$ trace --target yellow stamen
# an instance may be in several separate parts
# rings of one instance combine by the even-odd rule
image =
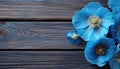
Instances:
[[[97,24],[98,19],[97,18],[93,18],[92,20],[91,18],[91,23],[95,24],[96,22]]]
[[[90,16],[88,20],[89,26],[92,27],[99,27],[101,22],[100,18],[97,16]]]
[[[104,55],[105,53],[105,48],[102,46],[97,46],[96,50],[96,54],[99,55]]]
[[[78,35],[74,33],[72,36],[72,37],[74,40],[78,39]]]
[[[120,62],[120,54],[116,59],[119,64]]]

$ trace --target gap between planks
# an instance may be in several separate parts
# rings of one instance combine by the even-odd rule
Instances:
[[[90,64],[85,60],[84,53],[81,51],[0,51],[0,68],[3,69],[7,69],[5,68],[10,69],[109,69],[108,66],[102,67],[104,68],[99,68],[96,66]]]

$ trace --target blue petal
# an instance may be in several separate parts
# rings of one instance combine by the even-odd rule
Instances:
[[[82,38],[86,41],[92,41],[97,40],[102,37],[106,36],[108,32],[109,31],[105,29],[101,27],[97,29],[91,28],[79,30],[78,33],[81,37]]]
[[[101,38],[102,41],[101,42],[102,46],[103,44],[107,50],[110,49],[114,49],[115,47],[115,43],[113,39],[111,38]]]
[[[112,26],[110,28],[111,33],[114,39],[118,40],[117,33],[118,32],[119,32],[118,28],[120,25],[120,12],[116,11],[113,11],[113,16],[115,20],[116,23]]]
[[[94,30],[93,28],[89,28],[87,29],[82,29],[78,31],[78,33],[81,37],[83,39],[86,41],[89,41],[96,40],[96,38],[94,38],[94,32],[93,34]]]
[[[110,8],[115,11],[120,9],[120,0],[108,0],[108,4],[109,8]]]
[[[66,36],[68,37],[66,38],[71,38],[73,34],[73,32],[68,32]]]
[[[96,64],[97,63],[97,59],[98,57],[95,52],[95,48],[94,48],[97,44],[97,42],[88,42],[86,46],[85,51],[84,50],[86,60],[92,64]]]
[[[117,63],[117,62],[115,58],[113,58],[109,61],[109,65],[111,69],[120,69],[120,63]]]
[[[79,38],[76,40],[74,40],[74,43],[78,45],[82,44],[81,43],[81,39]]]
[[[116,30],[114,26],[111,26],[110,29],[111,34],[114,39],[117,40],[117,28]]]
[[[115,23],[114,28],[114,30],[120,31],[117,29],[119,29],[120,23]]]
[[[120,44],[118,44],[116,48],[116,53],[120,53]]]
[[[106,62],[110,60],[113,56],[115,51],[113,47],[109,49],[108,48],[105,55],[103,56],[105,57],[100,59],[105,61],[103,62]]]
[[[84,7],[87,8],[90,10],[88,11],[92,11],[92,12],[96,10],[101,7],[103,6],[98,2],[91,2],[89,3]]]
[[[104,17],[101,18],[101,26],[107,30],[109,29],[109,26],[113,25],[115,22],[113,18],[111,13],[108,11],[107,13],[107,10],[105,15],[104,13]],[[102,14],[101,13],[101,15],[102,15]],[[99,16],[100,16],[100,15],[99,14]]]
[[[98,60],[97,64],[96,62],[97,66],[102,67],[105,65],[106,65],[106,60],[104,59],[107,59],[103,56],[99,56],[97,60]]]
[[[109,31],[101,27],[97,29],[96,29],[93,34],[95,35],[94,41],[95,40],[97,40],[101,38],[106,36],[108,32]]]
[[[115,21],[119,23],[120,21],[120,11],[114,11],[112,12],[113,16],[114,20],[115,18]]]
[[[88,26],[88,22],[87,21],[90,15],[86,10],[82,9],[82,10],[75,13],[72,19],[73,26],[77,29],[82,29]]]
[[[104,18],[104,17],[109,15],[110,17],[111,15],[111,13],[107,8],[101,7],[97,9],[96,13],[101,19]],[[104,15],[103,16],[103,14],[104,14]]]

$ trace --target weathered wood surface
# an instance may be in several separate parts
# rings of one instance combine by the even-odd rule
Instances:
[[[70,44],[66,37],[66,33],[72,30],[73,28],[72,24],[70,23],[72,22],[6,22],[6,25],[4,25],[5,30],[6,29],[8,29],[8,35],[1,39],[0,44],[0,49],[84,49],[85,45],[82,44],[86,44],[84,42],[80,45],[79,46],[72,44]]]
[[[85,6],[88,2],[97,1],[101,2],[104,5],[106,5],[106,1],[108,0],[0,0],[0,20],[71,20],[72,15],[78,10]]]
[[[86,61],[84,56],[83,49],[85,48],[85,44],[84,42],[79,46],[74,45],[69,43],[65,36],[66,36],[66,32],[68,32],[72,30],[73,28],[71,21],[72,16],[76,11],[80,9],[88,3],[88,2],[97,1],[101,2],[105,7],[106,5],[107,0],[0,0],[0,20],[2,21],[6,20],[6,24],[2,26],[4,29],[8,29],[8,35],[1,39],[1,36],[0,39],[0,69],[109,69],[107,66],[102,68],[99,68],[95,66],[90,64]],[[0,27],[1,29],[1,24]],[[17,23],[16,21],[17,19]]]
[[[96,67],[98,66],[96,66],[92,65],[87,62],[84,57],[83,52],[77,51],[5,51],[1,52],[0,50],[0,69],[100,69]],[[105,67],[102,69],[107,69],[109,68],[105,68]]]

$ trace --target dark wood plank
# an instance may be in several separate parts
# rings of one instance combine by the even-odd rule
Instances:
[[[8,35],[3,38],[0,38],[1,39],[0,42],[0,49],[84,49],[85,45],[84,44],[86,43],[82,42],[83,43],[79,46],[70,44],[67,39],[66,37],[66,33],[72,30],[73,28],[72,24],[70,23],[72,22],[6,22],[6,24],[4,26],[5,29],[8,29]]]
[[[86,61],[84,57],[83,52],[77,51],[0,51],[0,69],[7,69],[5,68],[10,69],[100,69],[98,68],[97,67],[90,64]],[[102,68],[105,69],[109,69],[107,68]]]
[[[72,15],[76,12],[75,11],[79,10],[80,9],[89,2],[95,1],[99,1],[100,2],[104,5],[106,5],[106,1],[108,0],[0,0],[0,20],[71,20]]]

